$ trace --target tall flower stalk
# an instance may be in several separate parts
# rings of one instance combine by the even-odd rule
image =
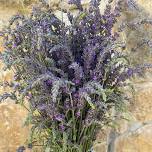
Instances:
[[[8,27],[3,29],[1,33],[4,39],[4,46],[5,50],[1,55],[6,66],[5,69],[14,69],[14,82],[6,84],[13,88],[13,92],[2,95],[1,100],[5,99],[9,97],[19,103],[26,107],[29,113],[26,123],[32,125],[30,137],[28,141],[28,147],[33,148],[40,145],[45,152],[88,152],[92,147],[98,132],[102,126],[110,124],[112,120],[111,115],[111,109],[121,110],[126,100],[122,88],[127,85],[127,80],[137,71],[129,66],[129,63],[122,51],[124,47],[122,43],[117,41],[119,33],[112,33],[112,29],[120,14],[117,6],[113,13],[109,2],[103,15],[100,12],[99,5],[101,0],[91,0],[88,10],[83,8],[80,0],[70,0],[69,3],[76,5],[79,10],[78,15],[73,15],[69,11],[64,10],[69,19],[70,25],[67,25],[55,16],[53,12],[47,8],[34,8],[30,16],[28,17],[17,15],[12,18]],[[25,99],[28,100],[29,105],[27,108],[24,103]]]

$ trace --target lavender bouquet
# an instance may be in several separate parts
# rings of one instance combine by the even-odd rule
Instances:
[[[127,80],[134,74],[134,69],[129,66],[128,60],[122,51],[125,45],[118,41],[119,33],[112,33],[112,29],[119,16],[119,6],[112,11],[109,2],[103,15],[100,12],[99,5],[101,0],[91,0],[88,10],[83,8],[80,0],[70,0],[70,4],[76,5],[79,11],[75,16],[66,10],[62,10],[68,17],[70,24],[66,25],[63,20],[58,19],[54,14],[47,6],[33,9],[32,13],[27,17],[21,15],[17,15],[12,18],[8,27],[3,30],[1,34],[4,38],[4,45],[5,51],[0,55],[5,64],[5,69],[10,69],[14,70],[14,83],[4,83],[13,88],[12,93],[6,93],[0,97],[1,101],[9,97],[25,107],[29,112],[26,124],[32,126],[30,138],[28,140],[28,147],[33,148],[41,145],[42,151],[49,152],[88,152],[92,147],[98,132],[103,125],[108,125],[112,122],[111,109],[122,110],[126,100],[122,88],[127,85]],[[28,99],[28,107],[23,103]]]

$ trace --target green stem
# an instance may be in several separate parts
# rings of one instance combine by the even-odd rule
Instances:
[[[72,108],[72,113],[73,127],[73,131],[74,135],[73,133],[73,139],[75,143],[76,141],[76,126],[75,113],[73,109]],[[74,107],[74,105],[71,93],[70,94],[70,99],[72,107]]]
[[[85,127],[83,127],[81,131],[79,136],[78,141],[80,141],[82,136],[84,132]]]

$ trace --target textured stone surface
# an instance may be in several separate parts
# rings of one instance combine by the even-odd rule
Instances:
[[[152,146],[151,142],[152,136],[152,105],[151,101],[152,97],[152,83],[150,82],[146,82],[136,85],[136,91],[135,100],[133,104],[130,109],[131,113],[133,119],[129,122],[128,121],[127,126],[125,123],[120,126],[123,127],[125,126],[126,129],[123,129],[120,136],[116,139],[116,144],[115,142],[116,148],[116,152],[151,152],[152,150]]]
[[[143,7],[144,7],[146,11],[150,13],[152,16],[152,8],[151,10],[152,6],[152,1],[150,0],[137,0],[138,4],[139,4]]]
[[[140,87],[137,94],[135,98],[134,105],[131,109],[132,109],[132,112],[134,116],[135,116],[137,120],[144,122],[144,121],[148,121],[152,120],[152,99],[151,101],[152,97],[152,82],[146,82],[148,83],[144,83],[140,84]]]
[[[15,152],[18,146],[24,145],[25,141],[26,138],[27,140],[29,130],[27,127],[23,127],[24,121],[27,115],[27,111],[20,106],[15,104],[10,101],[11,102],[5,103],[1,103],[0,106],[0,152]]]
[[[119,152],[151,152],[152,150],[152,125],[147,125],[143,127],[142,127],[135,132],[133,134],[121,137],[117,139],[116,144],[116,150],[114,151]]]

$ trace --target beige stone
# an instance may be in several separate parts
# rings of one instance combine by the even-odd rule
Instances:
[[[114,142],[115,142],[115,152],[151,152],[152,150],[152,146],[151,142],[152,138],[152,106],[151,102],[152,96],[152,84],[149,80],[148,82],[144,82],[135,84],[135,99],[131,105],[130,108],[130,113],[131,117],[130,121],[119,121],[120,125],[117,129],[119,135]]]
[[[2,103],[0,105],[0,152],[5,152],[9,151],[11,152],[15,152],[18,147],[25,144],[25,140],[28,138],[29,128],[23,126],[25,119],[27,115],[27,111],[22,107],[19,105],[14,104],[13,101]]]
[[[136,94],[135,98],[134,105],[131,109],[132,109],[132,114],[135,116],[137,120],[142,121],[142,122],[152,120],[152,82],[144,82],[146,83],[142,83],[137,85],[138,89],[136,90]]]
[[[152,15],[152,1],[150,0],[137,0],[137,3],[140,5],[148,12]]]
[[[145,126],[141,128],[135,133],[133,135],[129,135],[121,138],[121,137],[117,139],[116,144],[116,150],[114,151],[119,152],[151,152],[152,150],[152,125],[149,125]]]

